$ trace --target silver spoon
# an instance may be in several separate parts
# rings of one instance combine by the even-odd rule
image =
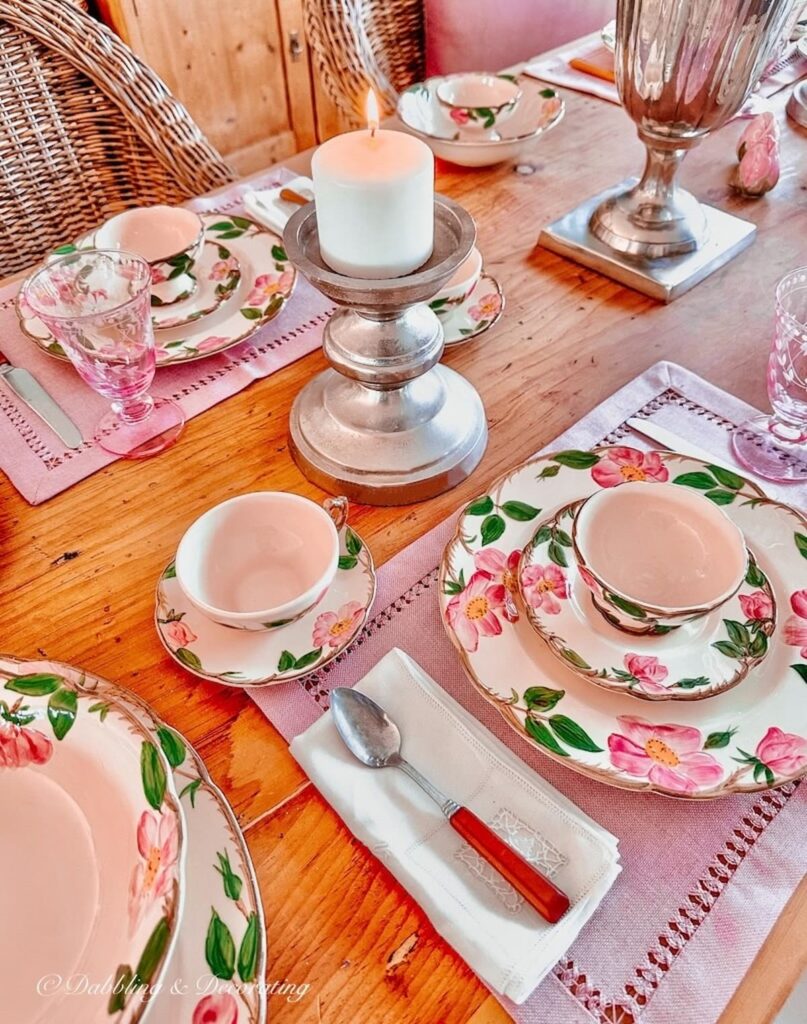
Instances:
[[[558,921],[570,906],[568,897],[470,811],[444,795],[401,755],[401,735],[397,726],[377,703],[365,695],[352,689],[339,687],[330,692],[330,706],[337,731],[347,747],[359,761],[372,768],[399,767],[437,803],[456,832],[506,879],[541,916],[551,923]]]

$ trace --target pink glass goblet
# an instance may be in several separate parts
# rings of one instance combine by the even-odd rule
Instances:
[[[775,322],[774,337],[767,371],[767,388],[774,414],[756,416],[742,424],[733,434],[733,449],[739,460],[761,477],[777,481],[807,480],[807,266],[791,272],[780,281],[776,290]]]
[[[86,250],[70,254],[43,267],[25,285],[23,299],[51,331],[82,379],[98,393],[111,401],[111,409],[96,426],[95,441],[103,450],[128,458],[143,458],[156,454],[175,442],[184,425],[184,413],[174,401],[152,398],[147,392],[155,376],[156,363],[150,301],[151,274],[148,262],[126,251]]]

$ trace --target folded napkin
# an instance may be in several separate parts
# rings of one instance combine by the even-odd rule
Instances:
[[[581,40],[577,40],[569,46],[544,57],[540,57],[524,66],[523,72],[529,76],[556,85],[592,95],[616,104],[620,103],[617,88],[613,81],[608,81],[601,77],[569,66],[571,61],[588,63],[605,69],[609,66],[605,58],[606,49],[599,37],[587,37]],[[613,66],[612,58],[609,67]]]
[[[517,1003],[523,1002],[567,949],[603,899],[620,871],[617,839],[574,806],[483,727],[402,651],[392,648],[355,687],[377,701],[401,727],[404,756],[449,797],[470,808],[568,895],[573,905],[559,923],[550,926],[510,886],[455,833],[437,805],[402,772],[393,768],[373,769],[361,765],[343,745],[329,711],[291,742],[291,752],[323,795],[353,832],[384,864],[423,909],[438,932],[491,988]]]
[[[296,203],[282,200],[279,195],[284,188],[295,191],[307,199],[313,199],[313,182],[310,178],[299,176],[285,182],[280,186],[268,189],[247,191],[243,198],[243,204],[246,211],[251,217],[282,236],[286,223],[299,207]]]

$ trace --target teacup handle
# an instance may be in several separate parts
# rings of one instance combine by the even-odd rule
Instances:
[[[347,523],[348,518],[349,504],[347,497],[343,496],[339,496],[326,499],[323,503],[324,510],[331,516],[337,531],[341,531]]]

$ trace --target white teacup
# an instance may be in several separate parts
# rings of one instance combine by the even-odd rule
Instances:
[[[339,530],[347,520],[347,500],[343,498],[328,499],[322,507],[304,497],[284,492],[252,492],[232,498],[208,510],[187,529],[179,544],[175,560],[176,578],[187,599],[202,613],[215,622],[238,629],[260,631],[281,627],[305,615],[323,598],[334,578],[339,560]]]
[[[94,243],[98,248],[124,250],[138,254],[150,264],[152,275],[152,306],[169,305],[189,297],[195,290],[197,285],[194,269],[202,248],[204,237],[204,225],[199,215],[186,208],[157,205],[125,210],[111,218],[95,232]]]
[[[512,76],[482,72],[463,72],[447,76],[439,83],[436,92],[438,100],[446,109],[453,122],[467,132],[483,133],[499,127],[513,114],[522,96],[522,91]]]

